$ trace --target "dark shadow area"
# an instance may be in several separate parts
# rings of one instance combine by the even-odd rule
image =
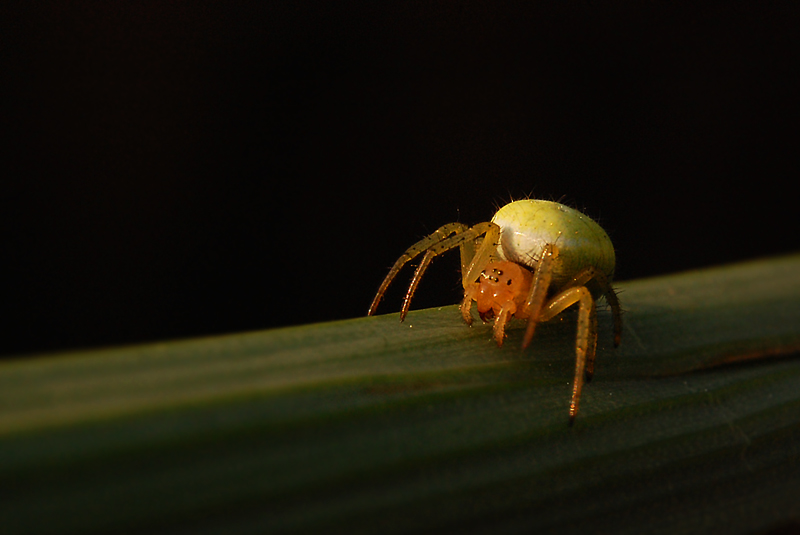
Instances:
[[[800,5],[791,2],[759,3],[578,2],[568,3],[488,2],[409,4],[401,2],[244,2],[197,5],[182,3],[36,3],[5,17],[3,208],[3,354],[19,354],[268,328],[363,315],[389,266],[409,244],[448,221],[475,223],[489,219],[498,205],[523,196],[560,200],[582,210],[605,226],[617,248],[617,279],[624,280],[798,250],[795,185],[798,175],[797,29]],[[435,261],[414,299],[415,308],[454,303],[460,299],[457,253]],[[383,301],[381,312],[397,311],[407,271]]]

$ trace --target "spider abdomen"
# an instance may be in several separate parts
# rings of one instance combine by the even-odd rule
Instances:
[[[593,220],[577,210],[555,202],[540,200],[529,199],[515,201],[502,207],[491,220],[500,227],[500,237],[497,252],[498,258],[520,264],[535,269],[547,243],[557,246],[559,256],[553,261],[552,284],[557,287],[563,286],[584,268],[593,267],[611,280],[615,266],[615,255],[612,243],[605,231]]]

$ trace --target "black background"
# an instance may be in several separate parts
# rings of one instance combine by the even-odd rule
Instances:
[[[3,227],[2,354],[9,355],[275,327],[363,315],[387,268],[410,243],[448,221],[474,223],[489,219],[499,204],[527,195],[566,202],[600,221],[617,245],[618,281],[797,250],[797,239],[799,3],[795,2],[297,2],[37,2],[4,16]],[[457,302],[460,297],[456,253],[435,262],[415,301],[416,308]],[[403,276],[382,306],[385,312],[398,310]]]

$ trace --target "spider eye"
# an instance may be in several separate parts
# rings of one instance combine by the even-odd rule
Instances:
[[[510,279],[507,280],[507,284],[509,287],[512,283],[512,280]]]

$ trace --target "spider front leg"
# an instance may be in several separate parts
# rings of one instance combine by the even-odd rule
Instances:
[[[499,235],[499,227],[492,222],[484,222],[432,245],[426,252],[422,260],[418,266],[413,276],[404,300],[400,315],[401,322],[405,317],[410,307],[411,300],[423,275],[433,258],[457,246],[461,248],[461,258],[462,284],[465,289],[472,284],[468,282],[473,280],[488,263],[496,248]],[[478,250],[473,255],[475,239],[484,234],[484,238]],[[471,256],[468,266],[465,260]]]
[[[545,321],[551,319],[573,304],[579,303],[578,324],[576,338],[576,364],[572,395],[569,412],[569,424],[572,425],[578,412],[581,393],[583,384],[588,372],[590,378],[596,352],[597,332],[596,302],[590,291],[584,286],[567,288],[550,300],[541,311],[540,320]]]
[[[473,280],[488,261],[496,248],[496,244],[499,233],[499,227],[492,222],[484,222],[469,228],[460,223],[451,223],[440,227],[437,231],[413,245],[398,259],[382,283],[368,311],[368,315],[373,315],[380,301],[389,285],[403,266],[424,251],[425,253],[413,276],[404,300],[399,319],[403,321],[410,307],[410,302],[425,271],[434,257],[456,247],[460,248],[461,256],[462,284],[466,290],[468,280]],[[474,252],[475,241],[480,235],[485,235],[484,239],[477,252]]]
[[[396,261],[382,282],[368,310],[368,315],[374,315],[378,305],[383,297],[390,284],[405,264],[413,259],[424,251],[426,251],[433,245],[456,233],[465,231],[469,228],[465,225],[460,223],[449,223],[442,226],[431,234],[420,240],[408,248]]]
[[[493,327],[493,336],[498,346],[501,347],[505,337],[505,327],[510,318],[513,316],[516,311],[516,306],[514,302],[510,301],[503,305],[501,311],[496,318]]]
[[[527,300],[523,309],[528,316],[528,321],[525,334],[523,338],[522,349],[526,349],[529,345],[533,337],[537,323],[543,321],[540,316],[550,285],[552,278],[552,262],[558,257],[558,250],[554,244],[547,244],[543,249],[539,261],[535,270],[533,279]]]

